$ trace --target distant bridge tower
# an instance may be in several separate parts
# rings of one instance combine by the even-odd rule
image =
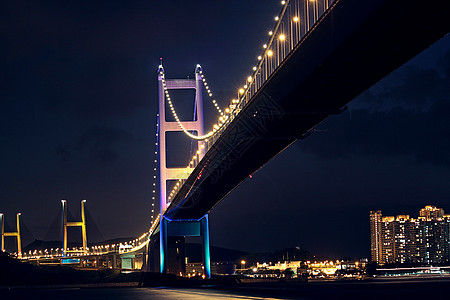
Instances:
[[[66,256],[68,252],[72,252],[67,249],[68,240],[67,227],[81,227],[82,231],[82,235],[83,251],[85,253],[87,253],[87,238],[86,227],[85,210],[85,206],[86,200],[82,200],[81,203],[81,216],[82,220],[78,222],[77,221],[73,222],[68,222],[67,217],[67,201],[65,200],[61,200],[62,204],[63,216],[63,255]]]
[[[160,223],[160,273],[175,273],[179,276],[180,270],[169,269],[169,256],[168,237],[202,236],[203,240],[203,251],[205,271],[206,276],[209,278],[211,274],[210,269],[210,255],[208,214],[198,221],[186,220],[169,220],[163,216],[170,203],[167,202],[167,182],[173,180],[186,179],[192,170],[186,172],[186,167],[182,168],[167,168],[166,145],[166,132],[178,132],[182,130],[176,121],[166,121],[165,89],[169,90],[180,89],[195,89],[196,118],[192,121],[180,121],[187,131],[196,131],[198,135],[204,135],[203,95],[202,94],[203,83],[201,75],[201,68],[198,64],[195,70],[195,79],[164,79],[164,69],[161,63],[158,69],[159,112],[159,129],[158,133],[159,139],[159,198],[161,220]],[[200,161],[205,154],[204,141],[197,141],[198,157]],[[185,264],[184,259],[180,264]]]
[[[18,257],[22,256],[21,238],[20,231],[20,217],[21,213],[17,213],[16,218],[16,231],[14,232],[5,232],[4,229],[4,214],[0,212],[1,224],[1,236],[2,248],[1,248],[4,253],[5,249],[5,243],[4,238],[7,237],[16,237],[17,243],[17,249]]]

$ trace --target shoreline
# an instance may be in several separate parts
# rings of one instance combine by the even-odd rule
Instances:
[[[322,279],[310,280],[307,282],[283,280],[281,281],[262,281],[258,280],[254,281],[249,280],[241,283],[231,285],[227,284],[210,284],[206,281],[205,284],[184,284],[179,286],[165,283],[160,281],[159,284],[152,286],[143,286],[142,288],[157,288],[162,286],[166,286],[188,288],[217,288],[217,289],[233,287],[238,288],[261,287],[263,286],[276,288],[281,286],[285,288],[299,286],[313,286],[322,285],[326,286],[331,285],[368,285],[414,283],[428,283],[450,281],[450,276],[414,276],[403,277],[398,276],[394,277],[383,277],[369,278],[362,280]],[[85,283],[63,284],[24,285],[0,286],[0,291],[10,290],[57,289],[85,289],[108,288],[140,288],[139,281],[133,281],[131,282],[103,283]]]
[[[120,282],[118,283],[94,283],[72,284],[54,284],[32,285],[26,285],[4,286],[0,286],[0,291],[4,290],[21,289],[67,289],[90,288],[107,288],[134,287],[138,287],[139,282]]]

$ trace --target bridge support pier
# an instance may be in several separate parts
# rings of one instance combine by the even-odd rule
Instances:
[[[160,225],[161,226],[160,235],[160,269],[161,273],[169,273],[179,275],[185,273],[184,237],[202,237],[202,246],[204,270],[204,274],[207,279],[211,278],[211,266],[210,251],[208,215],[205,215],[202,219],[198,220],[178,221],[171,221],[166,218],[162,218]]]
[[[171,194],[168,198],[167,187],[167,183],[171,180],[177,180],[178,184],[187,179],[194,167],[184,168],[171,168],[167,166],[166,148],[166,132],[178,132],[182,131],[177,121],[166,121],[166,90],[173,90],[188,89],[195,90],[195,109],[196,115],[193,121],[180,121],[184,128],[189,131],[196,131],[199,136],[204,135],[203,96],[203,89],[202,70],[199,64],[196,66],[194,79],[165,79],[164,68],[160,65],[158,71],[159,107],[159,124],[158,135],[159,141],[158,145],[159,149],[159,204],[161,220],[160,223],[159,242],[160,266],[159,272],[164,273],[170,273],[178,275],[185,273],[184,249],[184,237],[189,236],[201,236],[203,239],[203,253],[205,273],[205,277],[211,278],[210,263],[208,215],[198,220],[170,220],[164,216],[173,198]],[[197,145],[196,158],[200,161],[205,154],[205,141],[196,141]],[[154,258],[149,259],[153,262]]]
[[[200,229],[200,233],[202,237],[203,253],[203,258],[205,274],[206,278],[210,279],[211,277],[211,264],[210,249],[209,228],[209,220],[208,215],[205,215],[201,220]]]
[[[82,231],[82,236],[83,252],[87,253],[87,234],[86,229],[85,208],[85,204],[86,200],[82,200],[81,203],[81,216],[82,220],[79,222],[69,222],[67,219],[67,204],[66,206],[67,201],[65,200],[61,200],[62,204],[63,222],[63,255],[66,256],[68,251],[68,238],[67,227],[81,227]]]

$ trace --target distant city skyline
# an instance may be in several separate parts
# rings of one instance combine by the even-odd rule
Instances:
[[[394,263],[417,263],[430,265],[450,262],[450,214],[444,215],[444,208],[439,208],[430,204],[419,210],[419,215],[416,219],[409,216],[411,215],[401,214],[394,216],[383,216],[380,210],[370,212],[371,242],[371,259],[379,264]]]

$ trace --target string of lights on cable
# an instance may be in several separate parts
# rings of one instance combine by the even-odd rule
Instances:
[[[200,145],[201,149],[208,150],[206,145],[214,141],[226,127],[228,121],[235,117],[259,90],[263,86],[265,81],[299,43],[309,30],[315,26],[320,19],[320,15],[328,10],[336,2],[332,0],[289,0],[281,2],[282,7],[278,15],[274,17],[275,23],[273,29],[268,32],[268,41],[262,45],[262,51],[256,58],[257,63],[252,67],[251,75],[245,78],[243,86],[237,89],[237,97],[231,100],[230,104],[223,110],[219,107],[219,103],[213,98],[213,94],[205,78],[204,74],[200,71],[203,84],[220,116],[217,122],[213,125],[213,129],[203,136],[197,136],[192,134],[184,128],[177,115],[166,86],[163,71],[162,76],[165,95],[175,119],[185,134],[196,140],[203,140],[207,142]],[[155,154],[154,178],[152,196],[152,223],[149,231],[140,237],[129,242],[88,247],[88,254],[99,255],[113,251],[124,252],[133,251],[147,244],[152,233],[157,227],[161,218],[159,214],[155,217],[156,185],[156,176],[158,157],[158,153],[156,149]],[[64,255],[75,256],[81,256],[86,249],[73,247],[71,253],[63,254],[63,248],[52,248],[43,250],[30,250],[22,253],[22,259],[33,259],[41,257],[60,257]],[[199,161],[200,152],[198,149],[186,168],[185,173],[190,172]],[[179,179],[173,188],[169,196],[169,200],[173,198],[182,186],[183,180]],[[157,127],[155,147],[157,150],[159,141],[159,121]],[[131,245],[132,247],[123,247],[123,245]]]
[[[206,90],[207,90],[208,95],[211,99],[213,103],[213,104],[219,113],[223,116],[223,112],[219,106],[216,100],[214,98],[213,100],[213,95],[211,91],[209,86],[208,85],[205,77],[203,73],[203,70],[200,68],[200,72],[199,73],[201,74],[201,78]],[[200,67],[200,66],[201,65],[197,65],[197,67]]]
[[[257,63],[252,68],[251,75],[247,76],[244,85],[238,89],[236,98],[231,100],[229,105],[222,112],[218,107],[217,103],[213,98],[213,103],[219,111],[220,115],[217,123],[213,124],[213,129],[203,136],[196,136],[185,130],[179,121],[167,90],[165,95],[169,97],[169,105],[175,118],[178,122],[185,133],[192,138],[199,140],[205,140],[207,146],[206,150],[213,144],[216,139],[224,130],[231,121],[238,115],[276,69],[319,19],[321,13],[325,13],[334,1],[332,0],[290,0],[281,2],[282,7],[279,12],[274,18],[275,23],[272,30],[268,31],[268,40],[262,45],[263,51],[257,57]],[[169,201],[175,196],[178,190],[182,185],[182,180],[179,180],[168,196]],[[186,173],[199,162],[197,155],[194,155],[186,169]],[[212,94],[200,67],[200,73],[204,84],[209,96],[212,98]]]
[[[154,165],[153,172],[154,170],[152,189],[152,193],[151,212],[151,223],[153,223],[154,219],[155,212],[156,194],[157,171],[158,155],[159,134],[159,114],[157,114],[156,117],[156,128],[155,141],[154,161]]]
[[[184,133],[194,140],[205,140],[217,133],[223,127],[225,123],[230,117],[230,115],[236,108],[250,88],[260,69],[262,64],[263,56],[259,56],[258,59],[260,62],[257,66],[253,67],[253,76],[248,76],[244,87],[239,89],[237,99],[233,99],[226,109],[223,112],[215,99],[212,99],[214,105],[220,114],[220,116],[217,122],[209,132],[203,135],[195,135],[193,134],[185,128],[180,120],[172,102],[165,80],[165,75],[161,67],[160,76],[161,74],[165,96],[174,118]],[[275,19],[277,23],[273,31],[269,31],[270,38],[268,43],[269,45],[274,41],[273,32],[276,32],[281,22],[282,16],[284,13],[285,7],[281,10],[280,17],[277,16]],[[211,98],[213,96],[202,70],[200,70],[201,77],[208,94]],[[269,49],[264,53],[268,56],[273,56],[273,51]],[[289,1],[281,1],[282,6],[287,6]],[[280,40],[285,40],[285,34],[280,35]],[[264,48],[267,48],[266,43]]]

